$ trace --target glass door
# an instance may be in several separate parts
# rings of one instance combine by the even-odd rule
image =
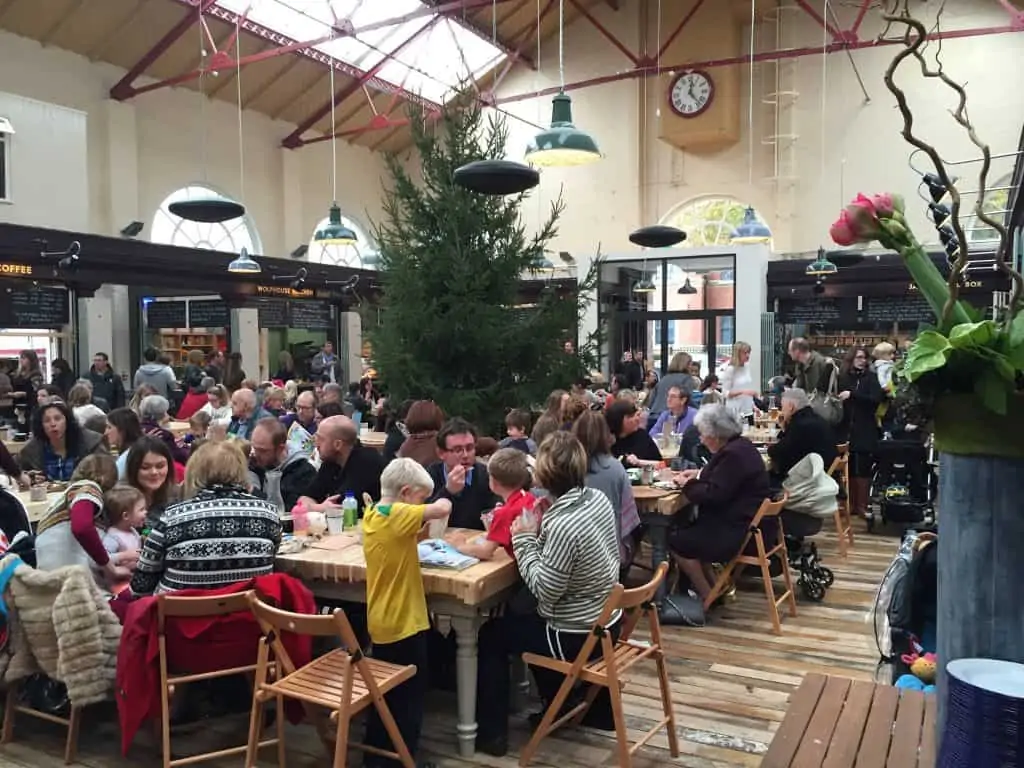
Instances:
[[[623,312],[618,314],[616,333],[624,351],[635,350],[642,358],[646,368],[655,369],[661,376],[668,372],[673,359],[677,354],[686,353],[692,358],[691,372],[702,380],[711,373],[718,374],[731,357],[734,340],[734,311],[722,310],[647,313]]]

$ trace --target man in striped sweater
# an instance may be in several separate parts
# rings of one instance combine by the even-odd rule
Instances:
[[[524,584],[536,600],[536,611],[525,615],[510,614],[485,624],[480,633],[478,700],[479,733],[476,748],[494,756],[507,753],[509,685],[509,656],[529,652],[570,661],[578,655],[618,580],[619,558],[616,518],[612,504],[601,491],[584,487],[588,461],[583,447],[570,432],[556,432],[545,441],[538,452],[534,480],[556,499],[539,520],[525,513],[512,524],[513,547]],[[584,720],[584,725],[607,729],[614,727],[607,691],[601,692]],[[554,697],[564,678],[556,672],[535,667],[532,671],[545,708]],[[614,616],[607,629],[617,638],[620,624],[619,616]],[[565,706],[573,706],[574,697]]]

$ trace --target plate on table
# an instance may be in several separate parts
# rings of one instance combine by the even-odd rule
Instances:
[[[680,487],[673,481],[663,481],[659,480],[652,483],[652,487],[662,490],[673,491],[678,490]]]

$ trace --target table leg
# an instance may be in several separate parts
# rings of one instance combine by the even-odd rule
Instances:
[[[648,535],[652,550],[652,569],[656,569],[663,562],[668,561],[668,533],[673,521],[672,517],[666,515],[656,514],[646,516],[644,521],[647,525]],[[655,602],[660,607],[664,600],[667,590],[666,580],[661,582],[655,596]]]
[[[451,624],[456,633],[457,646],[456,661],[458,714],[457,733],[460,755],[464,758],[471,758],[475,753],[475,741],[477,733],[476,710],[476,701],[478,666],[478,631],[481,624],[480,615],[472,616],[451,616]]]

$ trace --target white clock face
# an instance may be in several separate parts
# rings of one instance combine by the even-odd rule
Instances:
[[[714,87],[709,75],[699,72],[687,72],[676,78],[671,87],[669,96],[672,109],[682,117],[695,117],[707,109],[713,97]]]

